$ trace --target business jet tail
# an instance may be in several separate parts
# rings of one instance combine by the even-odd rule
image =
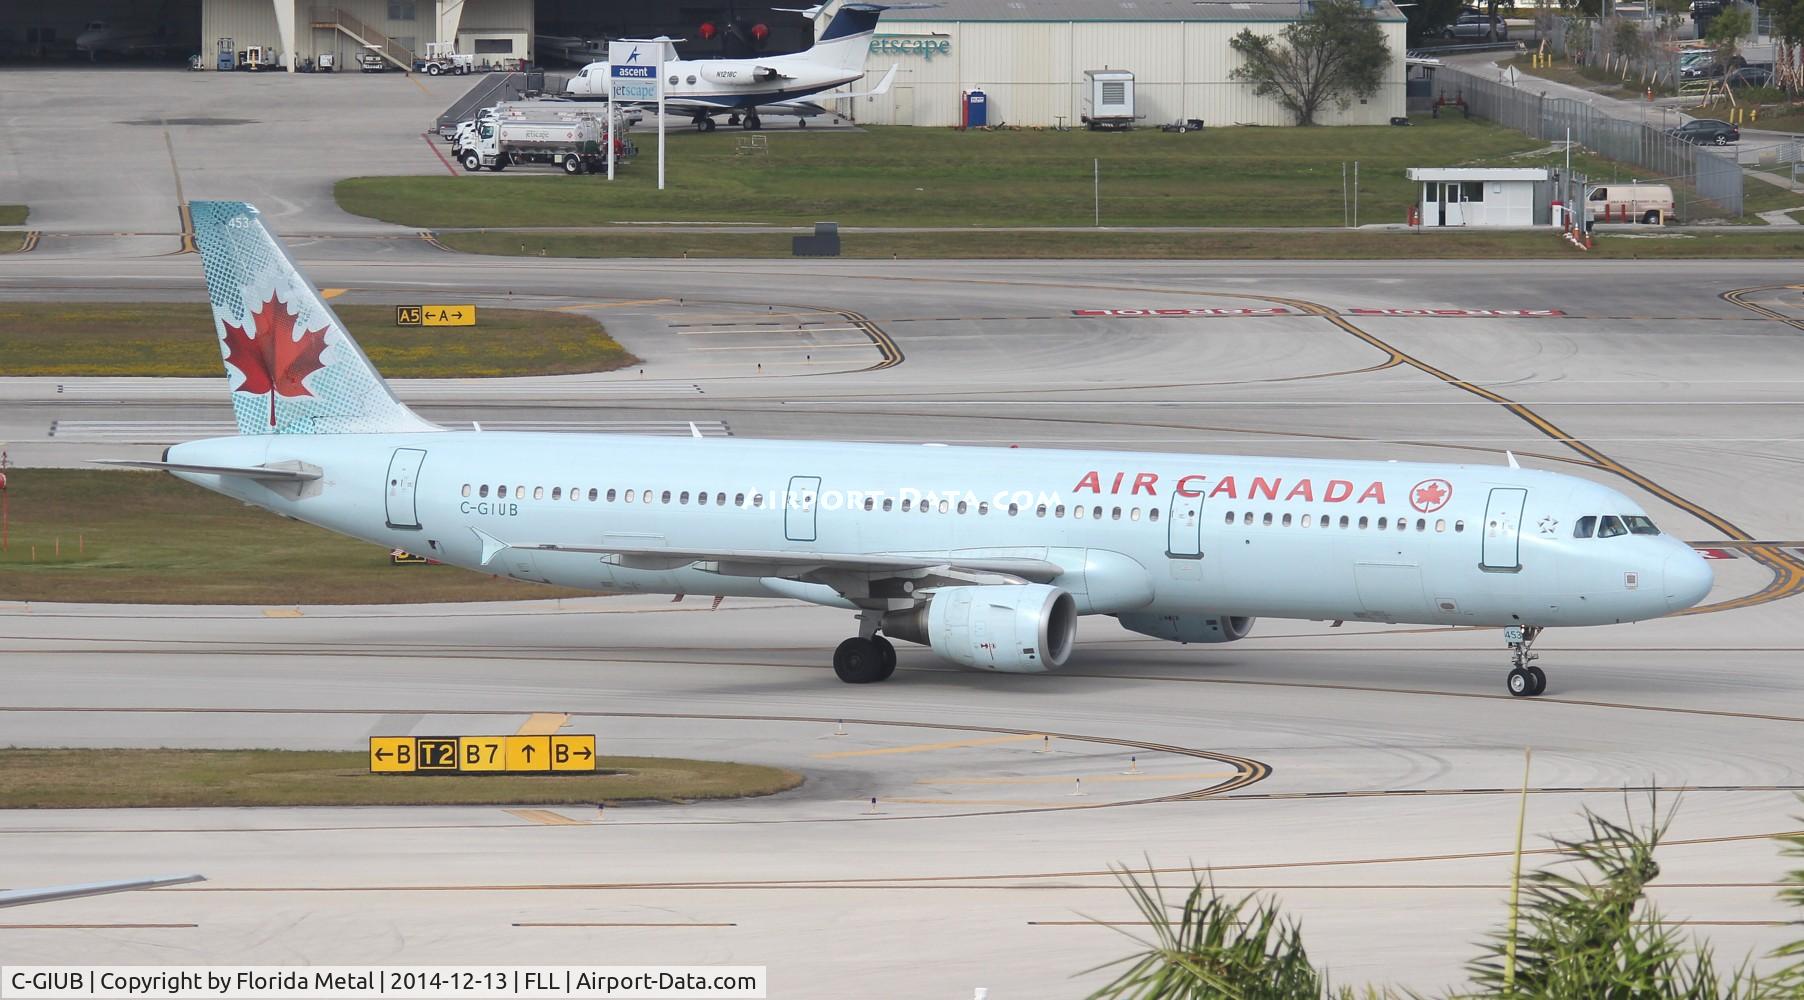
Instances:
[[[200,253],[239,432],[246,435],[409,432],[438,429],[400,403],[339,320],[266,226],[254,206],[238,201],[200,201],[189,203],[196,243]]]
[[[848,3],[840,7],[807,54],[808,61],[851,71],[861,71],[865,65],[870,46],[870,41],[883,11],[891,8],[885,5],[862,3]]]

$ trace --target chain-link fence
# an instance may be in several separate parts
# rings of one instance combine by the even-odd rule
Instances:
[[[1463,98],[1471,113],[1551,142],[1570,140],[1609,159],[1641,167],[1659,178],[1671,178],[1676,199],[1687,205],[1694,199],[1707,204],[1680,208],[1681,217],[1692,220],[1702,215],[1740,217],[1743,211],[1743,175],[1733,153],[1720,153],[1674,138],[1657,123],[1616,117],[1576,100],[1545,96],[1443,65],[1434,72],[1437,95],[1448,99]]]

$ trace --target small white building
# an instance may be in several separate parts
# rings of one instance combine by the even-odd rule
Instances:
[[[1542,168],[1473,167],[1469,168],[1407,168],[1407,178],[1420,184],[1418,202],[1422,227],[1492,226],[1507,227],[1529,227],[1545,221],[1545,213],[1540,211],[1537,186],[1549,183],[1549,171]]]

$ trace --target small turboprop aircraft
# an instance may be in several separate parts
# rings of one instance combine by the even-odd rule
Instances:
[[[665,86],[665,105],[668,113],[689,116],[698,129],[713,131],[716,115],[727,114],[748,129],[762,128],[760,110],[797,116],[802,127],[810,117],[830,113],[826,107],[807,98],[862,79],[872,36],[882,12],[897,6],[854,3],[841,7],[810,49],[798,53],[737,59],[675,60],[663,64],[661,71]],[[606,100],[610,89],[609,63],[602,61],[587,65],[566,85],[566,95],[581,100]],[[886,94],[898,70],[894,64],[876,86],[868,92],[838,94],[834,97],[864,97]],[[649,55],[657,49],[647,44],[642,51]]]
[[[1111,615],[1129,630],[1180,643],[1232,642],[1248,635],[1257,617],[1503,627],[1512,660],[1507,690],[1522,697],[1542,693],[1547,681],[1530,648],[1543,629],[1652,619],[1697,605],[1713,587],[1709,564],[1687,544],[1662,532],[1633,498],[1587,479],[1505,465],[849,443],[448,430],[424,420],[400,402],[248,203],[217,201],[190,204],[239,435],[173,445],[160,460],[111,463],[157,469],[283,516],[481,572],[595,591],[785,598],[856,612],[858,628],[832,655],[837,675],[851,684],[886,680],[897,665],[892,639],[924,644],[945,660],[994,672],[1045,672],[1070,658],[1080,615]]]

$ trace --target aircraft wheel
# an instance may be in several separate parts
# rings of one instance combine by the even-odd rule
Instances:
[[[712,132],[717,128],[717,124],[713,119],[709,118],[703,120],[702,130],[706,132]]]
[[[1534,681],[1534,687],[1530,694],[1532,696],[1539,696],[1546,690],[1547,678],[1543,670],[1539,667],[1532,666],[1525,668]]]
[[[798,118],[797,127],[804,129],[807,127],[808,121],[806,117]]]
[[[1528,669],[1518,667],[1511,670],[1508,675],[1507,682],[1507,687],[1511,695],[1517,697],[1529,697],[1536,694],[1535,679]]]
[[[837,647],[833,657],[835,674],[844,682],[852,684],[866,684],[882,680],[883,658],[879,649],[872,640],[854,637],[846,640]]]
[[[897,656],[895,648],[891,642],[882,636],[873,636],[871,641],[879,652],[881,667],[877,680],[881,681],[888,680],[896,670],[897,664]]]
[[[744,127],[749,130],[757,130],[762,128],[761,119],[755,116],[744,118]]]

